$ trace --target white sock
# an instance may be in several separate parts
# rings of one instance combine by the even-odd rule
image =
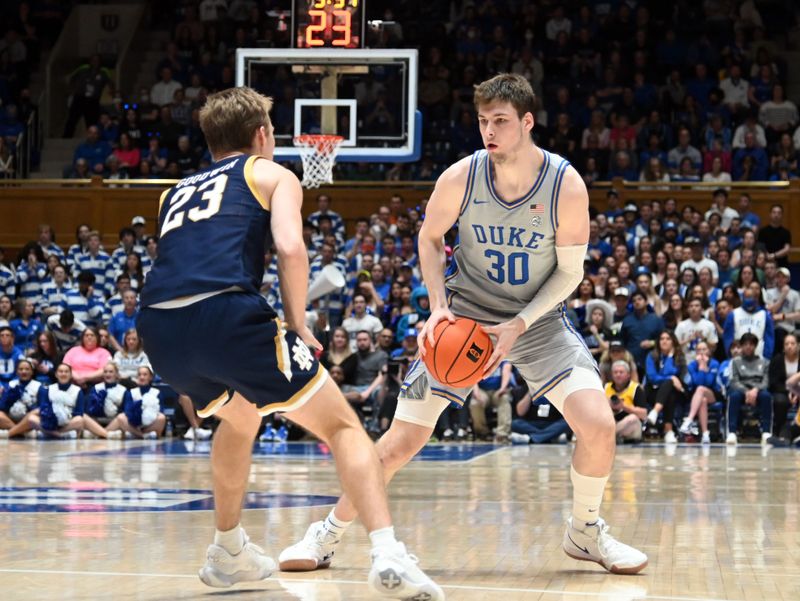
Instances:
[[[326,518],[323,523],[323,527],[334,536],[336,540],[341,539],[346,530],[352,523],[352,521],[345,521],[338,518],[335,514],[335,509],[332,509]]]
[[[574,520],[579,528],[584,524],[591,524],[596,522],[599,516],[599,511],[608,477],[591,477],[582,475],[577,472],[574,467],[571,467],[570,475],[573,486],[573,506],[572,513]]]
[[[397,543],[393,526],[390,526],[382,529],[375,530],[369,533],[369,535],[373,548],[383,547],[396,545]]]
[[[244,532],[239,523],[232,530],[224,531],[216,530],[215,535],[214,543],[222,547],[232,555],[238,554],[243,548],[245,541]]]

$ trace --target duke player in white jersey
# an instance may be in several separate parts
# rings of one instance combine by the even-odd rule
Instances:
[[[529,83],[519,75],[501,74],[477,86],[474,99],[485,149],[451,166],[437,181],[419,237],[419,257],[433,312],[420,333],[420,348],[439,322],[461,316],[478,320],[494,339],[495,347],[484,372],[489,375],[507,357],[527,382],[534,398],[545,396],[565,417],[578,439],[572,459],[573,506],[563,539],[563,550],[575,559],[597,562],[613,573],[636,574],[648,564],[645,554],[612,538],[599,510],[615,454],[615,423],[603,390],[595,361],[563,312],[563,303],[581,281],[589,234],[588,195],[580,175],[562,158],[537,147],[531,138],[535,98]],[[432,379],[421,360],[412,365],[401,390],[393,424],[377,445],[387,481],[426,444],[440,413],[450,403],[462,406],[470,390],[447,387]],[[347,498],[343,496],[324,522],[312,524],[302,541],[284,550],[279,559],[282,570],[310,570],[329,566],[335,545],[357,513]],[[443,237],[457,222],[460,239],[446,275]]]

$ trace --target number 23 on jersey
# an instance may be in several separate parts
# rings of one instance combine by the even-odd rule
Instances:
[[[183,226],[186,218],[193,222],[201,221],[209,218],[216,214],[220,209],[222,199],[229,177],[225,174],[221,174],[197,186],[187,186],[180,189],[169,199],[169,207],[165,215],[160,233],[162,237],[171,231]],[[188,210],[185,206],[194,198],[196,194],[200,194],[199,203]]]

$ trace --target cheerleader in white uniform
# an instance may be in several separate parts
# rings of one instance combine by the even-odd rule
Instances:
[[[80,387],[72,383],[72,370],[69,365],[62,363],[56,369],[56,383],[40,387],[38,394],[39,408],[38,414],[33,412],[28,414],[20,424],[22,428],[24,423],[25,430],[36,429],[49,436],[60,438],[76,438],[84,426],[83,418],[85,398]]]
[[[148,366],[142,366],[138,368],[137,379],[138,387],[126,391],[123,403],[124,413],[120,413],[109,426],[109,430],[118,420],[121,428],[135,437],[153,439],[160,437],[164,430],[166,423],[166,417],[160,410],[161,403],[160,390],[151,386],[153,375],[152,369]]]
[[[122,426],[120,420],[116,419],[123,409],[124,396],[127,389],[119,383],[120,375],[117,365],[113,362],[108,362],[103,370],[103,381],[93,386],[87,396],[86,409],[84,416],[84,438],[119,438],[122,433]],[[103,427],[99,421],[108,422],[107,426]]]
[[[33,365],[28,359],[20,359],[17,365],[17,378],[11,381],[0,399],[0,439],[13,437],[23,433],[15,430],[16,426],[30,413],[38,412],[38,392],[41,386],[40,382],[34,379],[34,370]]]

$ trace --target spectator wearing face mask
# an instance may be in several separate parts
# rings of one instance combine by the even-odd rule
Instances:
[[[767,310],[762,307],[760,301],[760,286],[755,283],[744,290],[742,306],[731,311],[725,321],[723,339],[725,347],[728,352],[734,340],[740,340],[745,333],[750,333],[756,335],[758,341],[755,351],[758,356],[767,359],[772,357],[774,349],[774,327],[772,318]]]

